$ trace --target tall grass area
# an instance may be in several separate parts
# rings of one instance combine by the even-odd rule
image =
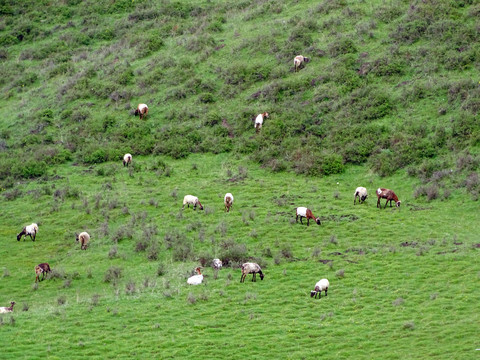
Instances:
[[[403,168],[426,183],[442,187],[465,186],[465,180],[478,169],[480,130],[477,114],[480,107],[478,27],[479,5],[473,1],[346,1],[186,1],[32,1],[4,1],[0,11],[1,106],[4,111],[0,129],[0,149],[9,155],[1,158],[0,171],[4,188],[12,187],[17,179],[43,176],[50,166],[72,161],[89,164],[115,160],[128,151],[135,155],[161,154],[183,159],[191,153],[233,153],[245,155],[269,169],[317,176],[341,173],[347,164],[364,164],[381,176],[391,175]],[[267,111],[272,115],[259,136],[253,136],[253,119],[258,113]],[[458,166],[457,158],[472,160],[454,179],[436,176]],[[300,73],[293,73],[293,57],[300,53],[313,59]],[[150,106],[149,118],[142,122],[133,116],[133,110],[140,101]],[[476,200],[479,192],[478,181],[469,191]]]
[[[2,357],[16,359],[24,357],[80,358],[88,356],[129,358],[134,357],[187,358],[221,357],[298,358],[320,357],[355,358],[424,358],[470,358],[478,346],[476,300],[478,296],[478,206],[457,189],[446,201],[416,201],[411,192],[416,185],[408,175],[384,179],[365,171],[364,167],[350,167],[346,172],[318,180],[286,172],[273,173],[250,162],[224,154],[219,155],[193,155],[183,161],[159,157],[136,157],[133,167],[127,169],[118,161],[88,167],[60,165],[44,179],[21,184],[19,198],[2,202],[0,303],[17,302],[14,313],[1,316]],[[377,209],[374,191],[379,186],[395,188],[402,202],[401,208]],[[266,279],[241,284],[238,264],[249,259],[262,265]],[[40,228],[36,241],[16,241],[15,236],[22,224],[37,221]],[[323,225],[294,223],[296,206],[309,206]],[[328,296],[316,301],[308,296],[314,285],[323,276],[331,281]],[[205,211],[181,210],[183,196],[188,193],[199,195]],[[47,279],[35,285],[34,265],[47,261],[54,271]],[[353,206],[354,184],[365,184],[371,193],[365,204]],[[204,265],[205,283],[195,288],[185,282],[198,264]],[[85,230],[93,236],[88,250],[82,251],[74,233]],[[222,196],[229,190],[236,196],[232,212],[224,213]],[[209,265],[214,256],[230,260],[217,274]]]

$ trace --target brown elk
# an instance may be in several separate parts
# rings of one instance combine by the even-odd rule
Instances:
[[[377,208],[381,208],[380,200],[382,199],[382,198],[387,200],[384,207],[385,209],[389,201],[390,203],[390,207],[392,207],[392,201],[395,201],[396,205],[396,207],[400,207],[401,202],[399,200],[397,196],[392,190],[383,188],[378,188],[376,193],[378,198],[377,203]]]

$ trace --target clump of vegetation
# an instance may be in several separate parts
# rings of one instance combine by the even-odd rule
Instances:
[[[119,267],[115,266],[111,266],[105,273],[104,278],[104,282],[109,283],[111,283],[115,285],[122,276],[122,269]]]
[[[345,272],[344,269],[341,269],[337,271],[335,275],[337,276],[335,277],[342,278],[345,276]]]
[[[167,266],[162,262],[161,261],[158,265],[156,272],[157,276],[162,276],[166,274],[167,270]]]
[[[226,266],[232,267],[236,267],[243,263],[247,261],[247,249],[245,244],[241,244],[236,242],[233,238],[228,238],[230,239],[225,240],[220,244],[221,248],[221,252],[220,257],[226,264]]]
[[[126,283],[125,288],[125,292],[127,295],[131,295],[135,293],[136,291],[136,283],[132,280],[130,280]]]
[[[57,298],[57,304],[60,305],[64,305],[66,302],[66,296],[63,295]]]

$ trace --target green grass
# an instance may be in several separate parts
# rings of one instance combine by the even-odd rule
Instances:
[[[480,219],[476,203],[469,201],[461,188],[455,191],[448,200],[427,202],[413,199],[412,190],[416,184],[408,177],[380,178],[365,171],[364,167],[351,167],[344,174],[316,179],[285,173],[273,174],[249,162],[226,155],[193,155],[185,160],[170,160],[166,158],[135,157],[133,170],[122,167],[121,162],[86,167],[66,165],[58,166],[48,179],[20,184],[23,195],[13,201],[2,201],[0,253],[9,276],[0,278],[1,304],[17,301],[14,314],[2,316],[3,358],[120,357],[201,358],[208,357],[309,358],[315,356],[342,358],[409,358],[470,358],[477,347],[478,250],[472,247],[478,242],[476,225]],[[223,268],[215,280],[213,271],[207,264],[205,286],[188,287],[185,280],[202,256],[222,256],[222,243],[230,239],[246,246],[248,256],[264,263],[264,281],[239,283],[239,268]],[[184,235],[192,250],[187,261],[173,261],[175,248],[167,249],[164,237],[175,232]],[[379,186],[394,188],[402,201],[401,209],[376,209],[375,189]],[[146,252],[135,252],[136,243],[145,237],[144,230],[153,226],[158,230],[149,241],[158,242],[159,260],[149,261]],[[34,265],[46,261],[66,278],[43,280],[34,291]],[[294,224],[296,206],[307,206],[322,219],[322,226]],[[14,240],[23,223],[39,222],[40,230],[36,242]],[[309,293],[316,281],[324,277],[330,279],[329,295],[319,300],[310,299]],[[182,196],[188,193],[198,195],[206,211],[181,210]],[[115,234],[122,225],[132,229],[132,238],[119,240],[117,258],[108,258]],[[92,236],[90,247],[84,252],[75,242],[74,232],[86,229]],[[365,204],[353,206],[353,192],[357,185],[366,185],[370,194]],[[119,266],[123,275],[116,285],[104,282],[105,272],[112,266]],[[233,211],[227,214],[223,212],[223,194],[231,191],[235,197]],[[161,176],[150,168],[161,159],[171,169],[170,176]],[[155,275],[160,262],[168,269],[163,277]],[[68,188],[73,197],[55,195],[55,191]],[[103,236],[100,227],[107,220],[109,235]],[[135,292],[127,294],[126,285],[135,282]],[[228,181],[240,173],[247,177],[239,181]],[[105,169],[110,175],[98,176],[98,169]],[[23,302],[29,305],[28,311],[22,312]],[[402,247],[405,242],[417,244]]]
[[[234,358],[298,359],[320,357],[352,359],[472,359],[478,344],[478,237],[480,182],[478,174],[480,163],[478,4],[473,1],[364,1],[342,0],[306,1],[214,1],[124,0],[69,1],[7,0],[0,5],[0,232],[0,307],[16,301],[14,314],[0,316],[1,358]],[[248,260],[260,263],[266,275],[264,281],[240,283],[239,263]],[[402,201],[401,208],[376,209],[376,188],[392,188]],[[322,226],[295,224],[295,207],[307,206],[322,220]],[[329,296],[316,301],[308,296],[315,283],[324,276],[330,280]],[[32,221],[40,225],[37,241],[16,241],[15,234]],[[34,265],[48,261],[55,275],[35,286]],[[181,210],[183,195],[196,194],[205,207],[205,211]],[[188,287],[186,279],[204,261],[205,285]],[[370,195],[365,204],[353,206],[353,192],[357,186],[366,186]],[[88,231],[93,238],[86,252],[73,240],[79,231]],[[254,131],[252,119],[264,110],[271,114],[258,135]],[[302,53],[313,60],[297,73],[292,72],[294,56]],[[132,112],[139,102],[149,104],[149,116],[140,122]],[[231,262],[215,275],[208,264],[215,256]],[[223,213],[223,195],[230,191],[236,199],[231,213]],[[120,162],[126,151],[133,154],[133,166],[125,169]],[[109,275],[111,270],[122,271],[119,280]]]
[[[291,2],[283,0],[273,2],[235,1],[117,1],[69,2],[7,1],[0,10],[5,17],[0,24],[1,61],[0,102],[5,115],[0,124],[0,149],[11,155],[0,160],[0,172],[3,188],[13,187],[15,179],[40,177],[52,166],[72,160],[83,163],[97,163],[116,160],[127,150],[136,155],[162,154],[182,159],[192,153],[243,153],[268,168],[312,175],[325,175],[342,172],[346,164],[365,164],[379,175],[390,176],[400,169],[415,168],[433,158],[435,172],[454,168],[456,159],[467,151],[478,155],[480,130],[476,116],[480,107],[478,88],[478,46],[475,41],[478,25],[478,6],[471,1],[460,2],[354,1]],[[254,116],[266,110],[272,115],[260,135],[252,139]],[[313,59],[300,73],[293,73],[292,58],[300,53]],[[140,102],[150,106],[148,119],[141,123],[130,112]],[[12,157],[19,159],[24,166],[14,167]],[[480,191],[477,185],[471,192],[476,199]],[[299,152],[308,152],[308,157],[296,159]],[[32,160],[40,164],[31,172]],[[475,171],[480,162],[475,155]],[[17,21],[19,16],[30,20]]]

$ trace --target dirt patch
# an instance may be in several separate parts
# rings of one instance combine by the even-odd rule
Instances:
[[[400,245],[403,247],[408,247],[408,246],[412,247],[416,247],[418,243],[416,242],[410,242],[406,241],[408,242],[402,242]]]
[[[333,262],[333,260],[325,259],[322,259],[318,260],[318,261],[324,264],[326,264],[330,262]]]
[[[444,251],[435,253],[440,255],[442,254],[453,253],[457,252],[457,249],[454,249],[450,251]]]
[[[231,125],[226,121],[228,120],[224,119],[222,121],[222,127],[226,128],[228,131],[228,135],[230,138],[234,138],[234,136],[233,131]]]
[[[430,210],[433,208],[431,207],[423,207],[411,204],[407,204],[406,206],[410,208],[408,209],[411,211],[419,211]]]
[[[480,248],[480,243],[476,243],[478,244],[474,244],[473,247],[476,248]]]
[[[345,214],[343,215],[331,215],[320,217],[321,219],[321,221],[333,221],[335,222],[348,221],[350,222],[355,221],[359,219],[359,217],[353,214]]]
[[[355,253],[359,255],[364,255],[365,253],[365,251],[361,249],[350,248],[345,251],[347,253],[351,252]]]
[[[338,256],[343,254],[339,252],[338,252],[331,252],[333,253],[329,253],[329,255],[335,255]]]
[[[295,203],[299,203],[295,200],[303,198],[299,195],[290,195],[282,194],[281,196],[277,197],[276,196],[272,198],[272,201],[278,205],[279,206],[284,206],[289,205],[287,204],[294,205]]]

